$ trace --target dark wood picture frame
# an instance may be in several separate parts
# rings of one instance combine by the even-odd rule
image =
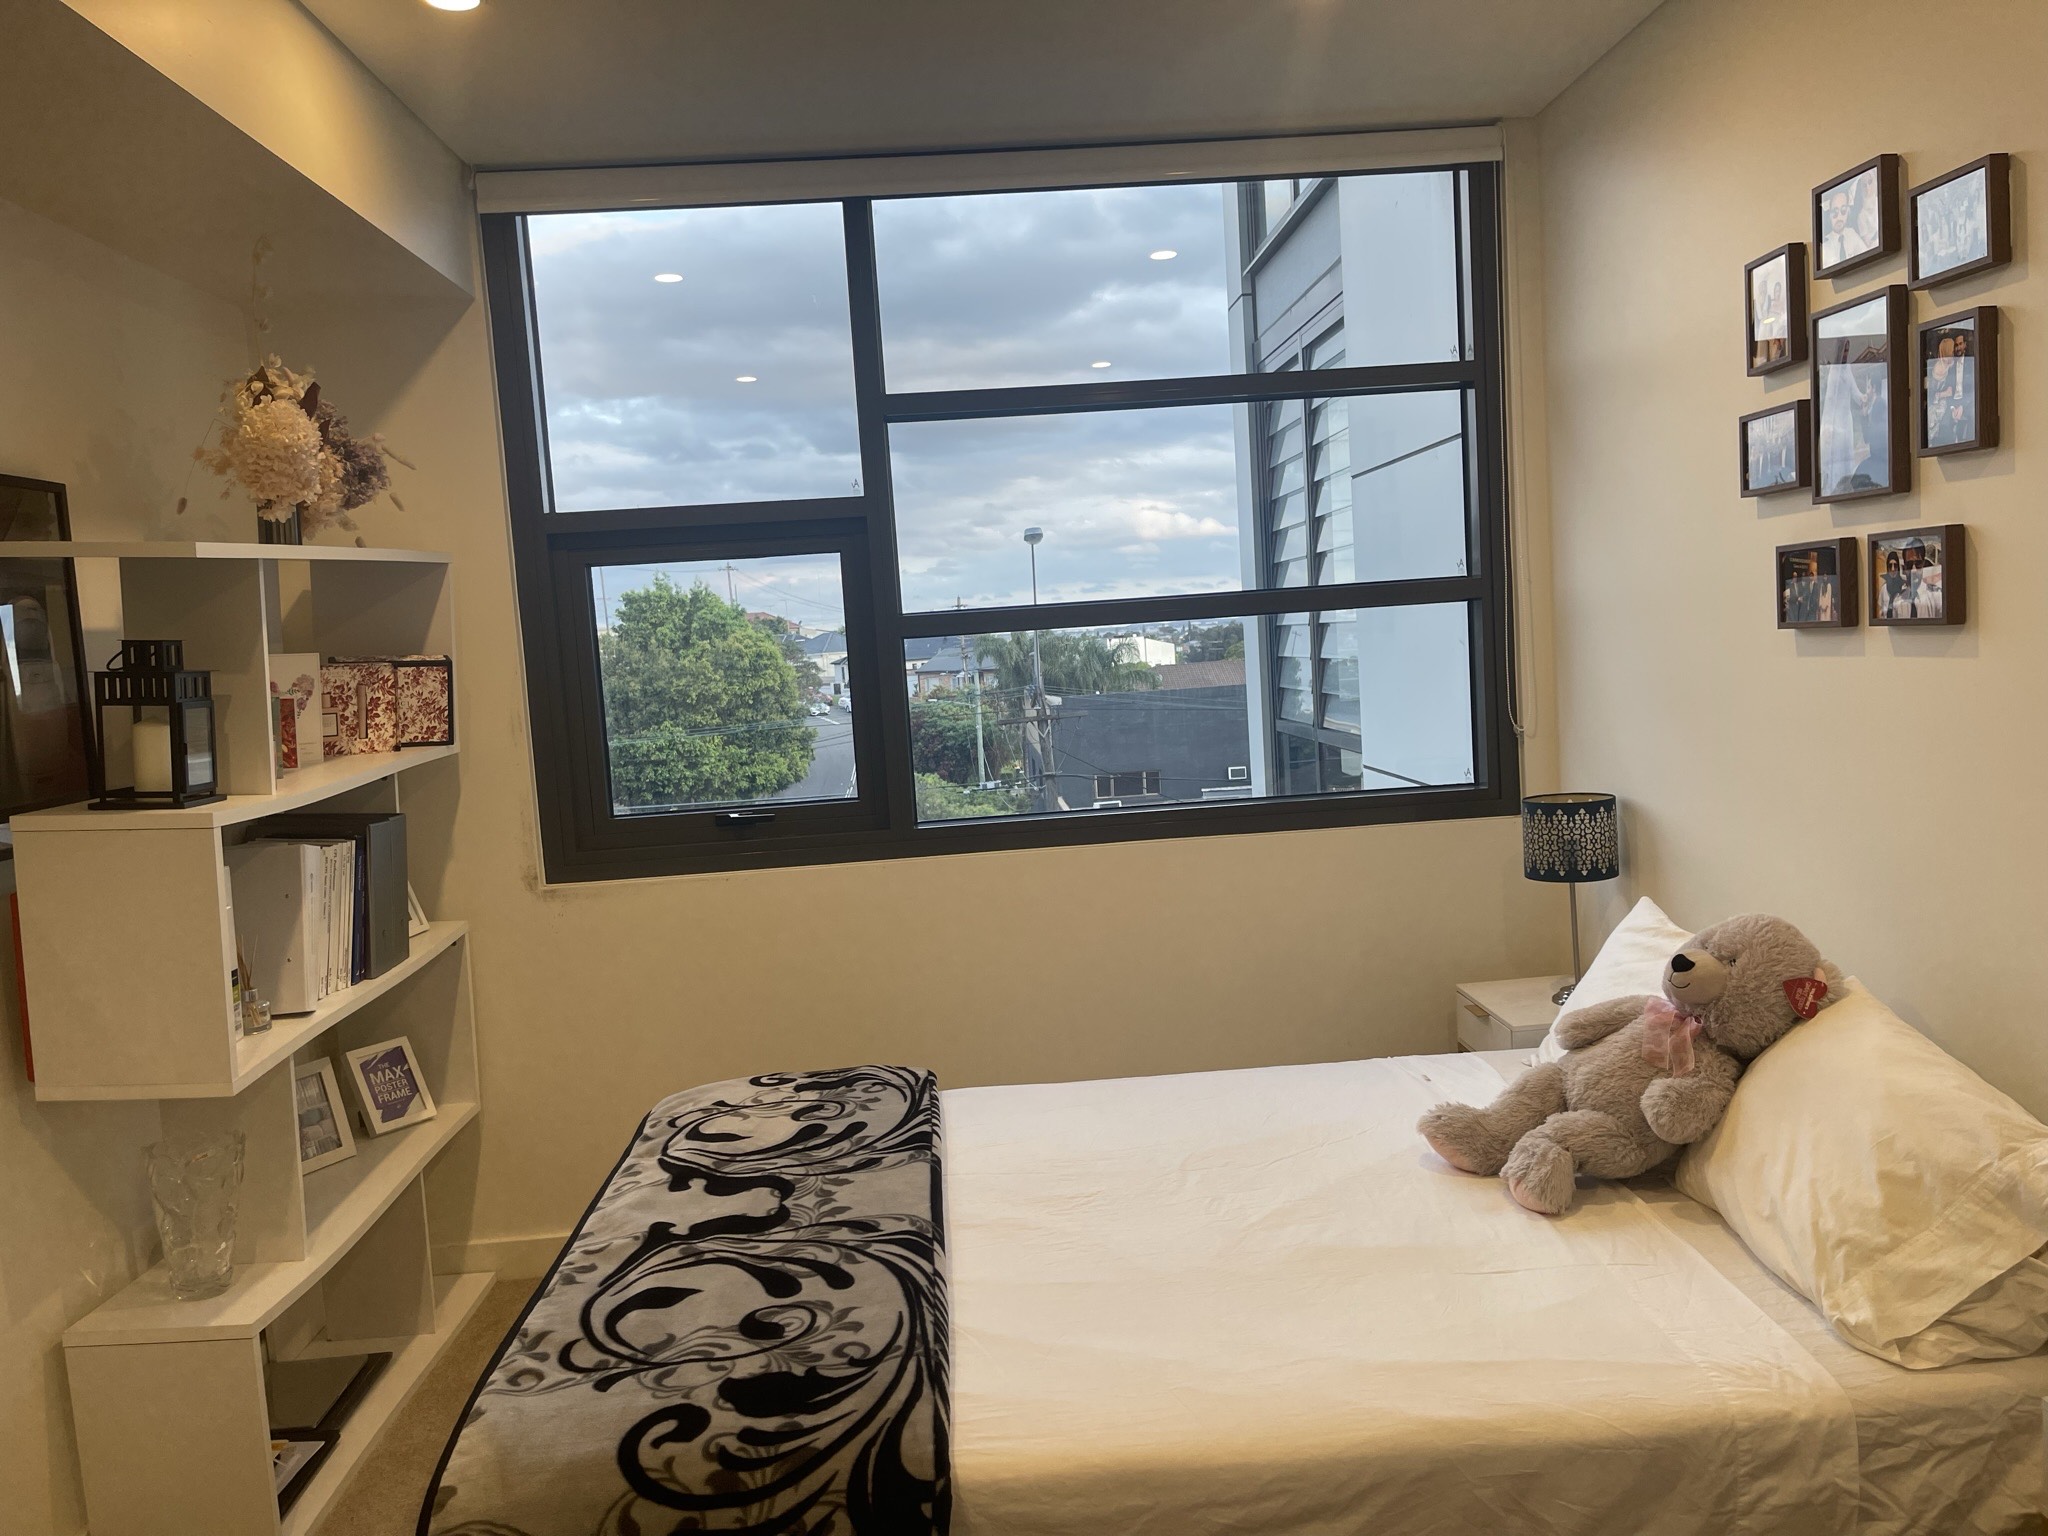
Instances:
[[[1850,535],[1831,539],[1779,545],[1774,553],[1773,574],[1777,627],[1782,630],[1857,628],[1860,586],[1858,537]],[[1817,593],[1793,594],[1789,589],[1788,559],[1808,555],[1833,557],[1836,585],[1831,617],[1817,617],[1822,606]],[[1802,599],[1812,600],[1815,617],[1794,617]]]
[[[1904,493],[1911,487],[1912,380],[1906,365],[1911,295],[1905,284],[1891,284],[1815,312],[1811,318],[1810,398],[1814,426],[1813,495],[1814,502],[1843,502]],[[1887,430],[1886,459],[1888,482],[1829,493],[1827,443],[1830,397],[1823,389],[1831,364],[1825,355],[1826,341],[1822,334],[1826,321],[1837,314],[1878,302],[1886,305],[1885,324],[1888,398],[1884,415]]]
[[[1911,188],[1907,196],[1907,217],[1910,235],[1909,286],[1918,291],[2010,263],[2012,256],[2010,190],[2010,155],[2000,152],[1987,155]],[[1985,176],[1984,202],[1986,243],[1985,255],[1929,273],[1920,233],[1919,207],[1922,197],[1981,170]]]
[[[59,665],[54,632],[61,623],[71,654],[78,777],[69,779],[52,793],[17,792],[0,775],[0,825],[16,814],[76,802],[98,793],[90,662],[86,654],[75,564],[70,558],[38,553],[37,544],[71,538],[67,488],[63,483],[0,473],[0,558],[0,605],[12,606],[14,598],[6,594],[17,575],[27,587],[40,586],[45,596],[40,605],[52,633],[51,665]],[[6,491],[49,499],[48,521],[24,528],[16,525],[16,505]],[[61,615],[50,611],[59,600],[67,611]],[[39,569],[61,564],[61,573]],[[16,722],[17,738],[24,726]]]
[[[1810,401],[1800,398],[1741,416],[1738,422],[1739,481],[1742,497],[1761,497],[1792,490],[1811,489],[1813,485],[1813,437]],[[1752,424],[1760,420],[1787,415],[1792,417],[1793,478],[1760,486],[1752,483],[1750,444]]]
[[[1918,389],[1915,436],[1916,456],[1930,458],[1997,447],[1999,439],[1999,309],[1995,306],[1979,306],[1923,321],[1914,327],[1914,355]],[[1945,388],[1930,381],[1928,347],[1939,344],[1938,332],[1957,331],[1968,325],[1976,337],[1972,381],[1974,393],[1974,435],[1937,443],[1934,418],[1945,397]]]
[[[1816,185],[1811,195],[1814,277],[1834,278],[1898,252],[1902,245],[1901,197],[1902,159],[1895,153],[1882,153]],[[1876,246],[1828,263],[1827,256],[1828,193],[1869,173],[1875,173],[1878,222]]]
[[[1867,535],[1869,624],[1879,627],[1955,627],[1967,621],[1967,553],[1965,524],[1946,524],[1873,532]],[[1939,541],[1942,599],[1942,612],[1939,617],[1893,616],[1892,593],[1886,580],[1890,554],[1913,541]]]
[[[1791,242],[1767,252],[1744,265],[1744,331],[1746,372],[1751,376],[1766,375],[1806,361],[1808,340],[1807,329],[1808,304],[1806,248],[1804,242]],[[1785,330],[1784,355],[1760,362],[1755,299],[1755,275],[1759,269],[1778,261],[1785,267]]]

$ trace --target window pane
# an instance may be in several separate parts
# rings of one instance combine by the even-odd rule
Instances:
[[[613,813],[621,816],[769,801],[816,801],[851,797],[856,790],[840,567],[837,555],[801,555],[700,562],[598,566],[591,573]]]
[[[1236,187],[1206,184],[1028,192],[878,201],[873,208],[887,382],[894,391],[979,388],[1232,373],[1225,237],[1236,207]]]
[[[1023,538],[1027,527],[1043,531],[1035,552],[1038,600],[1051,602],[1238,589],[1245,583],[1239,541],[1236,406],[1199,406],[1021,418],[898,424],[890,429],[891,457],[904,607],[912,611],[1033,602],[1033,549]]]
[[[858,495],[860,479],[842,214],[838,204],[530,216],[528,222],[554,507],[566,511]]]
[[[1238,620],[1115,631],[1074,629],[913,641],[904,650],[911,691],[911,753],[921,822],[1191,804],[1274,796],[1403,789],[1474,782],[1468,608],[1454,604],[1290,616],[1266,622],[1266,641],[1245,646],[1262,621]]]

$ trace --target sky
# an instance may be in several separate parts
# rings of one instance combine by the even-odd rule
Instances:
[[[841,217],[837,204],[535,216],[530,227],[555,503],[566,511],[855,494],[860,484]],[[874,205],[888,387],[897,391],[1179,376],[1228,370],[1224,269],[1225,186],[1207,185],[895,200]],[[898,426],[891,440],[905,604],[912,609],[1029,601],[1031,572],[1023,528],[1040,526],[1039,591],[1044,601],[1228,589],[1240,586],[1231,408],[1193,407],[1080,416]]]

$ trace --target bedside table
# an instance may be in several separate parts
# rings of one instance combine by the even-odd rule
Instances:
[[[1544,976],[1508,980],[1457,984],[1454,1006],[1455,1032],[1460,1050],[1485,1051],[1535,1047],[1540,1044],[1560,1009],[1550,1000],[1554,992],[1572,978],[1565,976]]]

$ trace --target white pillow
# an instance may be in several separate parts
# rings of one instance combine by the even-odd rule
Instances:
[[[1692,938],[1696,930],[1678,928],[1651,898],[1643,897],[1612,932],[1559,1013],[1635,994],[1660,995],[1665,965],[1671,956]],[[1551,1031],[1538,1046],[1534,1059],[1537,1063],[1561,1060],[1566,1050],[1555,1040],[1555,1020]]]
[[[1675,1182],[1684,1193],[1716,1210],[1762,1262],[1815,1303],[1844,1339],[1868,1353],[1913,1368],[2032,1353],[2048,1338],[2048,1270],[2033,1256],[2048,1243],[2048,1128],[1909,1026],[1852,978],[1843,997],[1752,1062],[1717,1129],[1681,1156]]]

